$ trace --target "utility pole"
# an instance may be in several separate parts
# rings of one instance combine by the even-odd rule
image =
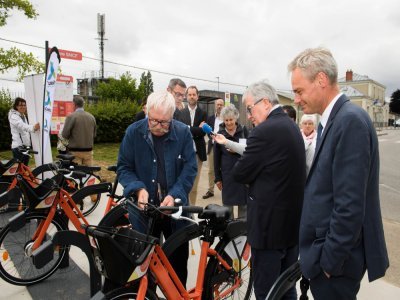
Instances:
[[[219,76],[216,77],[218,81],[217,80],[218,85],[217,86],[218,90],[217,90],[219,93]]]
[[[105,30],[105,14],[99,14],[98,12],[97,16],[97,20],[98,36],[100,51],[100,78],[103,79],[104,79],[104,40]]]

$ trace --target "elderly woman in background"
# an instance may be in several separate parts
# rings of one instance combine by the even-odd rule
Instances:
[[[238,218],[246,217],[246,206],[248,194],[247,188],[245,185],[237,183],[233,178],[232,173],[232,168],[240,157],[241,155],[219,144],[216,144],[214,148],[214,162],[215,182],[217,186],[222,192],[222,201],[224,206],[230,208],[231,216],[233,219],[233,207],[237,205],[238,207]],[[220,126],[218,134],[223,136],[227,140],[239,143],[244,143],[248,135],[247,127],[238,124],[239,112],[234,105],[230,105],[222,109],[221,114],[221,118],[223,122]]]
[[[306,174],[308,175],[313,159],[315,151],[317,133],[315,129],[317,120],[315,115],[304,114],[301,119],[301,123],[300,125],[303,138],[305,146],[306,156]]]

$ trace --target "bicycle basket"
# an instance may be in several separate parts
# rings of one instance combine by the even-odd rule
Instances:
[[[141,277],[146,274],[154,249],[154,245],[157,239],[153,237],[142,234],[134,230],[128,228],[122,227],[111,233],[109,228],[108,230],[97,227],[96,229],[87,231],[87,235],[93,236],[96,248],[92,248],[94,258],[98,271],[109,280],[122,285]]]

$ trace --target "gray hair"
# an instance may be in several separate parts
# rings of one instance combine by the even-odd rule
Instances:
[[[172,119],[175,109],[175,100],[172,94],[166,91],[157,91],[159,92],[154,92],[149,95],[147,99],[147,112],[148,112],[152,109],[157,109],[161,108],[164,112],[169,114]]]
[[[322,72],[327,75],[331,84],[337,83],[338,72],[337,68],[337,64],[330,51],[327,49],[320,47],[316,48],[310,48],[305,50],[295,57],[293,61],[288,65],[288,71],[293,72],[297,68],[301,69],[306,77],[309,81],[314,81],[318,73]]]
[[[301,124],[306,121],[312,121],[315,126],[317,123],[317,119],[315,114],[304,114],[301,118],[301,122],[300,122]]]
[[[177,78],[172,78],[174,79],[171,79],[168,85],[168,88],[172,90],[174,89],[176,85],[180,85],[179,86],[186,89],[186,84],[181,79]]]
[[[222,109],[220,114],[220,118],[223,120],[225,120],[227,118],[231,117],[234,119],[238,120],[239,116],[239,112],[237,108],[232,104],[230,104]]]
[[[275,88],[268,83],[266,79],[261,81],[257,82],[250,85],[246,90],[243,95],[242,99],[243,103],[249,95],[253,96],[254,100],[256,101],[263,98],[267,98],[269,102],[273,105],[279,104],[279,101]]]
[[[84,105],[84,98],[82,96],[76,95],[73,98],[73,103],[77,106],[75,107],[82,108]]]

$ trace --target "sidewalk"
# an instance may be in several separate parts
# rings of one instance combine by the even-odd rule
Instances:
[[[58,299],[87,299],[87,297],[79,297],[79,295],[86,294],[77,289],[76,296],[72,298],[62,292],[64,291],[71,290],[71,286],[65,286],[70,283],[67,278],[62,286],[55,286],[50,279],[34,287],[41,290],[41,296],[36,296],[33,298],[26,287],[13,286],[0,279],[0,299],[30,300],[31,299],[37,300],[42,299],[50,299],[54,289],[58,289]],[[380,279],[372,283],[368,283],[366,276],[362,281],[360,291],[357,298],[362,300],[377,299],[400,299],[400,288],[388,283],[384,279]],[[211,203],[221,204],[221,193],[215,186],[215,192],[214,197],[205,200],[201,197],[207,192],[208,186],[208,179],[207,177],[208,167],[207,163],[204,163],[198,189],[198,198],[197,205],[204,206]],[[88,275],[88,265],[86,257],[74,246],[71,250],[71,256],[75,263]],[[96,224],[102,216],[106,202],[104,197],[99,206],[88,218],[89,223]],[[190,256],[189,263],[189,269],[197,269],[197,256]],[[189,272],[188,283],[194,282],[194,275],[197,272]],[[197,241],[193,241],[193,245],[196,251],[196,254],[200,253],[199,244]],[[84,282],[84,288],[89,290],[89,283]],[[63,276],[74,276],[73,269],[71,273]],[[311,293],[308,292],[309,299],[312,299]],[[60,294],[64,296],[59,297]],[[253,295],[252,299],[255,299]]]

